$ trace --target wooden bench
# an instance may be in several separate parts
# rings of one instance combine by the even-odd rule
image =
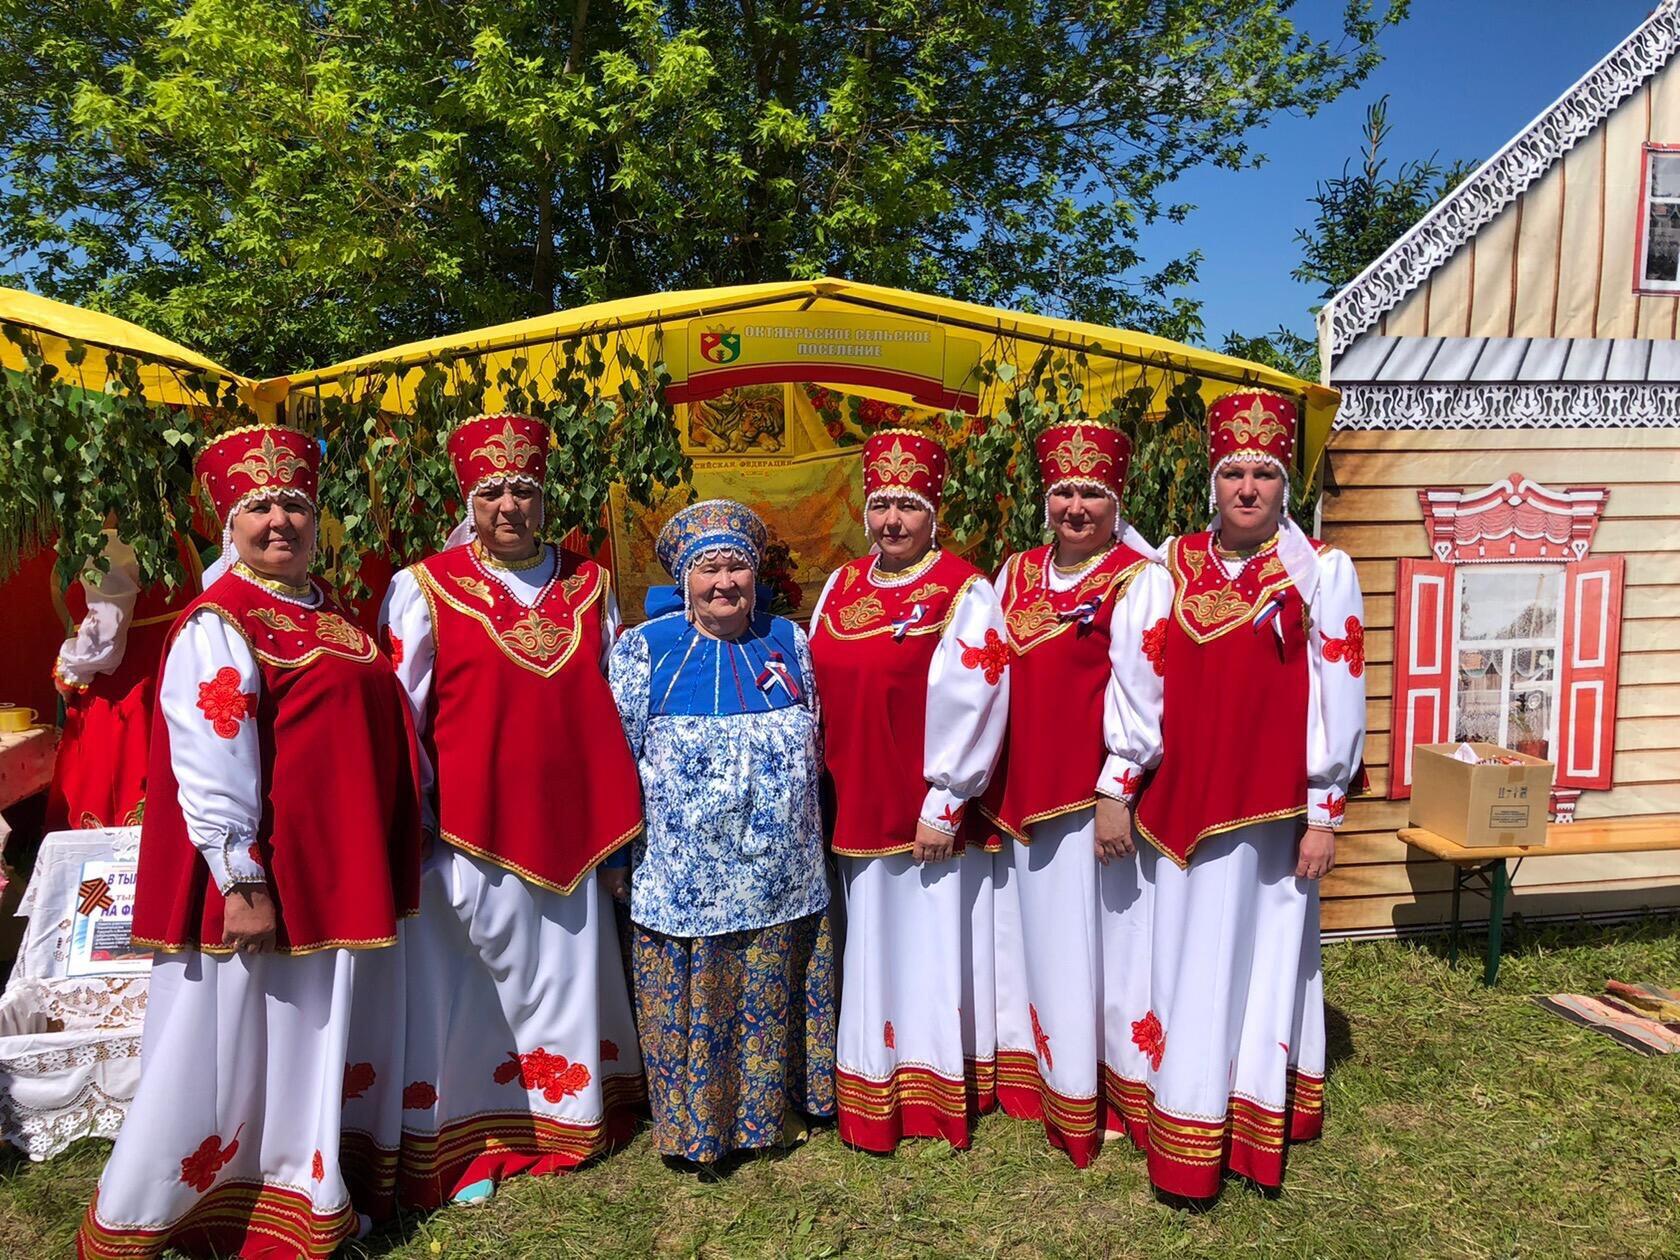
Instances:
[[[1670,819],[1649,823],[1627,822],[1600,824],[1578,822],[1549,824],[1546,845],[1466,847],[1431,831],[1413,827],[1401,829],[1397,835],[1406,844],[1454,866],[1450,960],[1456,962],[1460,922],[1461,894],[1466,887],[1488,896],[1490,912],[1484,983],[1490,986],[1497,982],[1506,905],[1516,867],[1506,866],[1513,859],[1518,867],[1528,857],[1680,850],[1680,825]]]

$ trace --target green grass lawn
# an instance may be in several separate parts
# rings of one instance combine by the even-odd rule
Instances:
[[[1534,992],[1597,992],[1607,977],[1680,986],[1680,921],[1670,918],[1617,927],[1551,928],[1516,932],[1496,991],[1481,988],[1477,939],[1454,971],[1436,942],[1337,944],[1325,951],[1330,1034],[1326,1137],[1294,1150],[1283,1194],[1271,1199],[1233,1182],[1213,1211],[1195,1216],[1155,1202],[1139,1156],[1127,1143],[1111,1143],[1084,1173],[1046,1146],[1041,1127],[993,1115],[982,1122],[970,1153],[914,1141],[888,1159],[848,1151],[828,1129],[783,1158],[748,1160],[717,1182],[669,1171],[641,1138],[612,1158],[568,1176],[511,1182],[489,1207],[408,1219],[349,1254],[392,1257],[891,1256],[1159,1256],[1680,1257],[1680,1055],[1647,1059],[1541,1011],[1529,998]],[[46,1165],[13,1164],[0,1174],[0,1255],[9,1260],[65,1255],[109,1145],[88,1140]]]

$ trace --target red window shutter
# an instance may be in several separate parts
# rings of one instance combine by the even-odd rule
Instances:
[[[1563,605],[1562,662],[1559,678],[1558,744],[1555,755],[1558,787],[1605,790],[1611,787],[1621,615],[1625,569],[1625,557],[1615,554],[1566,564]]]
[[[1409,798],[1411,791],[1411,749],[1418,744],[1444,742],[1449,738],[1450,690],[1455,675],[1453,645],[1454,640],[1453,565],[1432,560],[1401,559],[1398,564],[1390,738],[1389,798]]]

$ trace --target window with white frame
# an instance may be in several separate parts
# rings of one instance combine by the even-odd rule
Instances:
[[[1640,226],[1639,289],[1663,292],[1680,292],[1680,148],[1647,146],[1644,152],[1645,165],[1642,204],[1645,221]]]
[[[1498,565],[1466,564],[1456,566],[1456,681],[1453,691],[1453,738],[1491,743],[1545,758],[1556,743],[1558,671],[1561,633],[1562,567],[1555,565]]]

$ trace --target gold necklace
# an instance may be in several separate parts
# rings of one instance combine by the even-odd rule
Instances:
[[[1114,549],[1114,544],[1110,544],[1092,556],[1072,566],[1064,566],[1054,560],[1054,553],[1052,553],[1052,567],[1059,576],[1066,577],[1077,577],[1089,571],[1105,559]]]
[[[271,591],[296,599],[304,599],[313,595],[313,586],[306,580],[303,585],[295,586],[259,573],[253,569],[242,560],[234,561],[233,569],[243,577]]]
[[[1213,545],[1215,553],[1221,560],[1238,561],[1245,562],[1277,546],[1277,538],[1275,534],[1271,539],[1251,549],[1241,550],[1232,550],[1226,548],[1216,540]]]
[[[880,557],[878,553],[870,570],[870,579],[874,584],[884,587],[896,587],[908,584],[932,567],[938,558],[939,548],[933,547],[921,559],[901,570],[894,572],[881,571],[879,563]]]
[[[522,560],[506,561],[494,556],[483,545],[481,541],[475,539],[473,544],[477,557],[489,567],[510,571],[523,571],[538,567],[547,560],[546,546],[538,539],[536,549],[532,556]]]

